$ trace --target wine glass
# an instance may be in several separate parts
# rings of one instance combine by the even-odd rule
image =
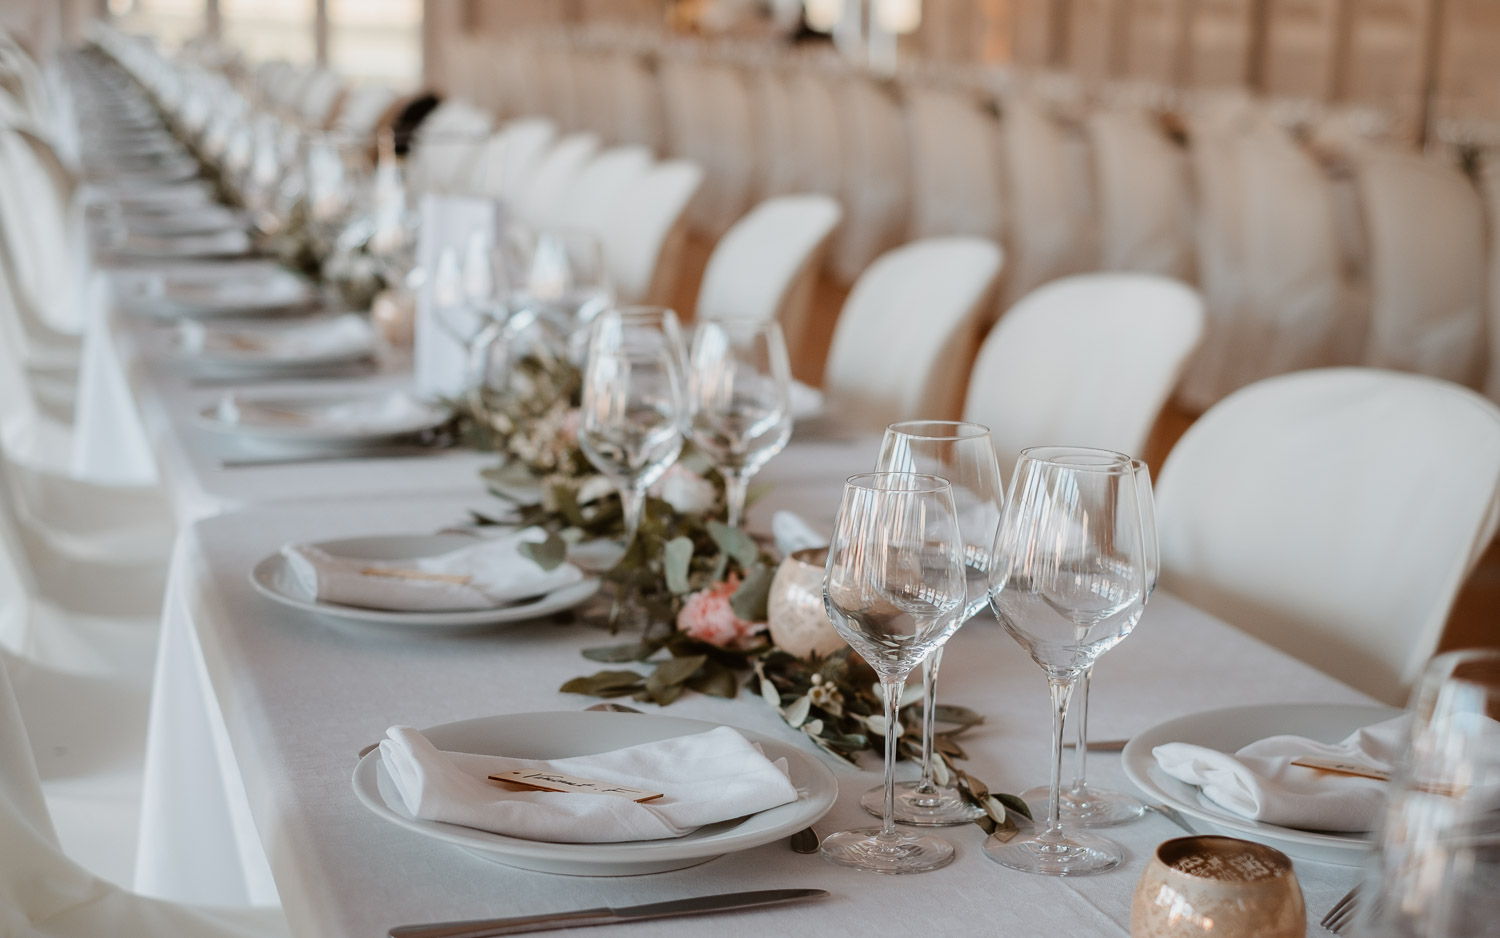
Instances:
[[[1086,668],[1129,634],[1141,616],[1147,592],[1146,554],[1134,472],[1130,458],[1109,451],[1040,446],[1023,451],[1011,480],[1010,495],[997,533],[991,568],[991,602],[1004,628],[1046,672],[1053,711],[1053,742],[1046,830],[1005,844],[993,837],[985,846],[986,853],[1002,865],[1028,872],[1051,875],[1074,875],[1106,871],[1121,863],[1123,855],[1118,845],[1087,831],[1065,831],[1060,809],[1063,727],[1072,690]]]
[[[729,525],[738,527],[742,521],[749,479],[788,444],[792,428],[789,399],[790,366],[781,329],[777,323],[742,318],[701,321],[695,331],[688,371],[689,433],[694,443],[713,461],[725,480]]]
[[[582,408],[579,443],[590,463],[618,486],[624,515],[627,547],[634,540],[640,523],[647,488],[675,462],[681,450],[685,408],[680,331],[675,312],[660,307],[629,307],[602,313],[593,321],[583,379]]]
[[[1474,649],[1443,654],[1430,661],[1411,698],[1407,750],[1392,776],[1377,840],[1361,890],[1354,934],[1371,938],[1473,938],[1493,934],[1500,915],[1500,773],[1500,650]]]
[[[586,352],[587,329],[594,319],[613,302],[603,250],[598,238],[592,232],[572,230],[547,230],[535,233],[528,244],[524,267],[515,285],[510,302],[513,309],[531,311],[540,318],[555,320],[563,329],[581,337],[576,350],[580,359]]]
[[[883,690],[885,753],[884,809],[881,827],[851,830],[830,835],[821,843],[822,856],[837,864],[879,873],[921,873],[947,865],[955,857],[952,845],[939,837],[896,831],[894,813],[894,777],[899,699],[910,671],[947,640],[962,620],[966,592],[962,545],[951,485],[939,477],[914,473],[872,473],[848,478],[830,545],[824,587],[825,608],[837,631],[877,672]]]
[[[1085,827],[1108,827],[1127,823],[1143,816],[1145,805],[1128,793],[1089,786],[1086,780],[1088,707],[1093,666],[1091,664],[1084,672],[1070,708],[1076,731],[1075,771],[1071,786],[1062,794],[1060,809],[1067,824]],[[1154,591],[1159,575],[1159,561],[1153,496],[1149,468],[1140,459],[1133,459],[1131,463],[1136,483],[1147,578],[1146,603]],[[1019,797],[1031,804],[1045,803],[1049,789],[1038,785],[1022,792]]]
[[[876,466],[879,471],[928,473],[947,480],[952,487],[962,543],[967,595],[959,624],[988,606],[990,556],[1004,498],[998,465],[988,427],[969,422],[918,420],[895,423],[887,427]],[[935,691],[943,650],[940,646],[923,661],[923,741],[921,779],[897,784],[894,809],[897,821],[922,826],[943,826],[972,822],[985,812],[965,800],[954,788],[935,785],[932,769],[936,704]],[[877,816],[882,811],[883,793],[878,787],[865,793],[860,804]]]

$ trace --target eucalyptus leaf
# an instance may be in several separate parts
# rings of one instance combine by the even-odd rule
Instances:
[[[1017,813],[1029,819],[1034,820],[1030,807],[1023,800],[1017,796],[1012,794],[998,794],[994,796],[1010,811]]]
[[[537,564],[544,571],[554,570],[566,560],[568,546],[565,539],[556,534],[549,534],[545,540],[540,542],[523,542],[518,549],[518,553]]]
[[[604,691],[625,688],[632,688],[641,684],[645,678],[637,671],[606,670],[593,675],[575,678],[567,682],[560,688],[560,692],[599,695]]]
[[[771,584],[774,577],[774,570],[768,565],[757,564],[752,568],[730,599],[730,604],[736,616],[748,622],[765,622],[768,617],[768,601]]]
[[[952,774],[949,769],[946,760],[940,758],[932,760],[932,770],[933,780],[940,788],[946,788],[951,786],[952,778]]]
[[[662,550],[663,568],[667,587],[673,594],[681,595],[690,591],[689,571],[694,551],[693,541],[687,536],[678,536],[666,542]]]
[[[794,728],[799,727],[806,721],[809,715],[811,706],[811,698],[805,695],[800,697],[787,707],[785,714],[785,721]]]
[[[759,555],[759,550],[754,541],[744,530],[724,524],[710,519],[706,526],[710,535],[721,551],[739,563],[742,570],[749,571],[755,564]]]
[[[1005,806],[998,799],[993,796],[982,799],[981,806],[990,817],[999,825],[1004,825],[1008,818]]]
[[[739,687],[737,679],[733,671],[719,662],[709,659],[700,671],[686,682],[691,689],[708,695],[732,699],[737,695]]]
[[[980,714],[966,707],[948,704],[939,704],[934,707],[934,717],[936,721],[955,724],[965,727],[982,724],[985,718]]]
[[[707,656],[700,654],[673,658],[661,663],[648,680],[648,687],[653,681],[661,685],[670,685],[681,684],[696,673],[707,661]]]
[[[781,708],[781,700],[779,692],[771,681],[762,675],[759,687],[760,693],[763,698],[770,706],[779,711]]]
[[[621,663],[639,661],[643,661],[657,650],[657,646],[653,644],[644,642],[591,648],[582,650],[583,657],[603,663]]]
[[[683,692],[686,687],[682,684],[670,684],[655,686],[648,680],[647,691],[651,700],[662,706],[667,706],[676,700]]]

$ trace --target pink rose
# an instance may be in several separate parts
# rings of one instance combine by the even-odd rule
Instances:
[[[765,630],[766,624],[745,621],[736,615],[729,601],[739,586],[738,578],[732,576],[727,580],[692,594],[687,599],[677,617],[677,628],[695,639],[722,648],[745,648],[753,643],[754,636]]]
[[[569,408],[563,416],[560,429],[560,436],[567,443],[571,445],[577,441],[582,422],[582,415],[581,408]]]

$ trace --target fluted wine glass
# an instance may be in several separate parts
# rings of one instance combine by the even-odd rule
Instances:
[[[1117,844],[1087,831],[1066,830],[1060,810],[1063,725],[1074,686],[1095,660],[1126,637],[1140,618],[1147,592],[1147,562],[1134,470],[1130,458],[1108,451],[1053,447],[1025,449],[1017,464],[993,552],[990,599],[1003,626],[1046,672],[1053,710],[1051,773],[1046,828],[1033,835],[1005,842],[991,837],[984,850],[997,863],[1023,871],[1051,875],[1075,875],[1105,871],[1119,865],[1123,856]]]
[[[706,320],[697,325],[689,361],[689,434],[694,443],[712,460],[725,480],[729,525],[738,527],[742,522],[749,479],[787,445],[792,429],[789,397],[790,367],[782,333],[778,323],[745,319]]]
[[[939,837],[896,830],[893,811],[898,705],[909,672],[945,642],[962,620],[966,594],[962,543],[950,484],[937,476],[909,473],[871,473],[847,480],[829,550],[824,587],[825,608],[837,631],[878,674],[884,696],[885,758],[884,807],[881,827],[851,830],[829,835],[820,846],[823,857],[836,864],[881,873],[920,873],[947,865],[955,857],[952,845]]]
[[[622,501],[627,545],[634,541],[640,523],[647,488],[675,462],[681,450],[685,408],[680,330],[674,311],[657,307],[629,307],[602,313],[593,322],[583,379],[582,412],[579,440],[583,452],[598,471],[616,484]]]
[[[876,470],[927,473],[946,479],[952,487],[962,544],[967,594],[960,623],[987,607],[990,558],[1004,497],[990,429],[976,423],[940,420],[917,420],[894,423],[886,429]],[[921,779],[897,784],[894,808],[897,821],[922,826],[943,826],[971,822],[984,812],[967,801],[955,788],[936,784],[933,774],[933,743],[936,707],[935,689],[943,651],[941,646],[923,661],[923,744]],[[876,788],[866,792],[861,801],[866,810],[878,816],[883,809],[883,790]]]
[[[1068,824],[1085,827],[1107,827],[1127,823],[1142,816],[1145,809],[1141,801],[1128,793],[1090,786],[1086,778],[1089,701],[1093,665],[1085,670],[1070,707],[1070,718],[1075,730],[1075,768],[1072,783],[1062,794],[1060,804],[1061,815]],[[1159,563],[1154,504],[1149,468],[1138,458],[1131,461],[1136,481],[1147,576],[1146,602],[1155,590],[1159,574]],[[1045,803],[1048,793],[1047,787],[1038,786],[1022,792],[1019,797],[1031,804]]]

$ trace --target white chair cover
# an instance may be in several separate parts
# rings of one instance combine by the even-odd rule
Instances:
[[[82,205],[76,197],[75,181],[48,142],[34,128],[14,125],[0,127],[0,235],[5,241],[20,277],[13,287],[18,293],[18,306],[30,305],[52,330],[72,334],[82,332],[88,269],[82,227]]]
[[[1185,433],[1170,455],[1155,486],[1163,588],[1382,700],[1396,704],[1436,646],[1457,591],[1495,531],[1500,468],[1500,409],[1458,385],[1423,377],[1366,369],[1325,369],[1272,378],[1243,389],[1220,402]]]
[[[527,190],[542,160],[557,137],[557,126],[548,119],[532,117],[520,119],[507,123],[486,144],[474,173],[474,191],[512,202],[520,199]]]
[[[1264,377],[1332,363],[1336,342],[1345,314],[1345,297],[1334,209],[1327,180],[1317,163],[1280,128],[1261,120],[1242,132],[1195,128],[1192,151],[1199,203],[1198,257],[1200,282],[1209,315],[1204,341],[1184,376],[1179,399],[1191,410],[1202,411],[1228,393]]]
[[[825,195],[806,195],[777,197],[761,203],[737,223],[720,240],[709,259],[698,294],[694,319],[726,318],[775,319],[782,323],[789,344],[795,348],[804,336],[807,311],[823,251],[842,214],[837,202]]]
[[[382,120],[397,102],[399,96],[392,88],[376,84],[367,84],[349,90],[343,99],[334,121],[334,129],[343,134],[363,136],[373,134]]]
[[[635,55],[626,53],[614,56],[611,60],[607,79],[613,95],[615,138],[624,143],[640,145],[654,151],[663,145],[661,103],[656,81],[641,60]]]
[[[563,201],[574,182],[599,150],[600,138],[592,133],[575,133],[562,138],[539,159],[524,188],[517,192],[513,204],[516,213],[524,221],[537,228],[551,228],[557,225]]]
[[[1092,151],[1101,269],[1150,273],[1193,282],[1193,231],[1191,188],[1186,153],[1176,146],[1145,113],[1112,109],[1099,111],[1087,117],[1086,130]]]
[[[842,83],[844,154],[846,223],[840,228],[832,264],[833,272],[844,282],[853,282],[877,256],[900,243],[908,221],[911,173],[904,114],[893,86],[878,83],[867,77],[852,77]]]
[[[787,87],[791,97],[794,134],[793,158],[800,164],[796,172],[798,191],[824,194],[837,199],[842,197],[846,170],[845,146],[841,138],[840,106],[830,77],[812,69],[801,69],[790,74]]]
[[[1065,130],[1026,95],[1014,95],[1005,99],[1001,133],[1007,179],[1006,202],[1009,214],[1009,265],[1003,282],[1006,307],[1048,281],[1095,267],[1089,178],[1078,178]]]
[[[343,80],[336,72],[318,67],[312,72],[302,90],[298,110],[303,119],[310,128],[321,129],[329,127],[345,93]]]
[[[289,934],[281,909],[210,909],[178,905],[133,895],[88,873],[63,854],[44,797],[27,732],[3,659],[0,657],[0,842],[6,845],[0,852],[0,931],[18,938],[97,938],[103,934],[120,938],[266,938]]]
[[[1072,276],[1050,283],[1024,298],[1001,318],[982,345],[968,387],[963,419],[989,426],[1002,470],[1008,473],[1024,448],[1040,445],[1086,445],[1141,457],[1153,427],[1203,329],[1203,303],[1195,291],[1178,281],[1148,274],[1100,273]]]
[[[637,185],[622,195],[604,226],[602,239],[611,281],[617,300],[623,303],[666,304],[675,283],[686,233],[684,214],[703,180],[703,171],[695,164],[679,160],[669,160],[658,164],[643,176]]]
[[[841,417],[857,425],[880,428],[898,420],[950,418],[959,414],[968,375],[1001,269],[1003,253],[997,244],[983,239],[959,237],[929,239],[912,243],[882,255],[854,284],[836,326],[824,377],[824,388]]]
[[[700,66],[696,77],[703,84],[698,92],[701,147],[706,159],[703,192],[694,207],[695,226],[706,236],[717,238],[739,217],[749,202],[755,181],[755,141],[751,99],[738,71],[728,66]]]
[[[1357,160],[1357,177],[1371,253],[1369,342],[1365,361],[1372,366],[1417,372],[1476,387],[1482,380],[1484,361],[1484,219],[1476,190],[1458,169],[1437,160],[1391,149],[1371,150]]]
[[[559,228],[578,229],[602,233],[604,222],[612,213],[617,200],[643,177],[653,163],[651,151],[640,144],[612,148],[600,154],[588,163],[563,195],[555,222]]]
[[[759,190],[762,198],[792,194],[800,189],[798,174],[797,141],[792,94],[782,73],[774,68],[762,68],[755,71],[757,137],[760,147],[759,158]]]
[[[1489,309],[1488,313],[1489,361],[1484,392],[1493,400],[1500,401],[1500,156],[1492,153],[1483,165],[1481,172],[1481,188],[1487,208],[1489,242],[1488,275]]]
[[[439,105],[417,128],[411,156],[409,160],[407,177],[415,191],[463,194],[469,192],[482,160],[487,161],[486,145],[492,122],[488,114],[465,101],[450,99]]]
[[[913,183],[912,196],[911,238],[924,238],[949,235],[970,235],[1000,242],[1004,234],[1001,151],[997,121],[969,97],[950,92],[913,88],[906,97]]]

